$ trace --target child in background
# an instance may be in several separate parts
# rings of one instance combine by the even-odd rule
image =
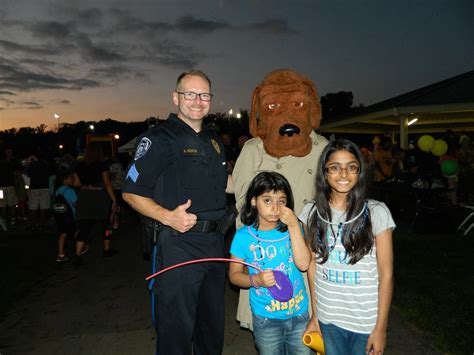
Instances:
[[[17,218],[22,221],[25,222],[28,220],[27,215],[28,206],[27,201],[27,192],[25,187],[26,183],[24,177],[24,173],[20,169],[15,175],[15,190],[17,197],[18,201],[17,205],[18,207]]]
[[[316,177],[316,188],[318,192],[314,202],[304,206],[299,219],[309,227],[307,238],[313,253],[313,259],[308,270],[308,275],[313,304],[313,315],[306,330],[321,332],[324,341],[326,354],[382,354],[386,344],[386,330],[393,289],[393,263],[392,232],[395,226],[390,212],[384,203],[367,199],[366,188],[369,182],[363,155],[354,143],[343,139],[330,142],[321,154]]]
[[[230,251],[232,259],[243,261],[254,265],[264,271],[249,268],[247,273],[243,264],[230,262],[229,277],[232,283],[243,288],[250,288],[250,304],[252,312],[254,337],[260,355],[297,354],[311,354],[311,350],[302,343],[302,335],[309,320],[308,309],[308,299],[301,271],[307,271],[311,256],[302,234],[302,227],[292,210],[294,205],[292,192],[288,181],[280,174],[273,172],[261,172],[250,183],[241,213],[241,219],[244,225],[235,234]],[[267,288],[275,285],[275,278],[272,270],[280,270],[288,276],[294,288],[293,297],[287,302],[280,302],[273,299]]]
[[[124,185],[125,179],[125,173],[121,162],[118,156],[112,157],[112,162],[109,168],[110,175],[110,179],[115,195],[117,199],[117,204],[113,205],[111,209],[111,213],[109,218],[110,226],[111,230],[117,230],[119,227],[119,223],[124,220],[123,210],[121,211],[123,205],[123,201],[121,197],[122,193],[122,189]]]
[[[58,255],[56,261],[60,263],[65,262],[69,260],[65,253],[65,242],[67,237],[75,237],[77,228],[76,227],[76,217],[75,219],[77,196],[75,191],[72,187],[74,184],[74,180],[73,173],[69,172],[60,172],[56,178],[56,181],[62,185],[56,190],[54,200],[52,207],[53,213],[59,234],[58,239]]]

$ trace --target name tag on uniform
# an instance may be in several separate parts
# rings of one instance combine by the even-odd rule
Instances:
[[[183,148],[183,152],[185,156],[186,155],[194,156],[198,155],[198,151],[197,148]]]

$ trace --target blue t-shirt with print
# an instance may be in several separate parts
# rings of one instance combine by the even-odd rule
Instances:
[[[235,234],[230,250],[230,254],[237,258],[242,259],[246,262],[264,270],[268,269],[281,271],[289,277],[294,289],[293,297],[288,302],[281,302],[274,299],[266,287],[250,288],[250,304],[253,314],[262,317],[277,319],[287,319],[302,314],[308,310],[308,299],[303,277],[294,262],[290,238],[288,231],[282,233],[276,229],[265,231],[258,230],[249,226],[242,226]],[[249,267],[249,274],[256,274],[261,271]]]

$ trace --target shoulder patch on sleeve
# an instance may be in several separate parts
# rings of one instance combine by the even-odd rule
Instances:
[[[135,161],[139,159],[144,156],[150,147],[152,143],[151,140],[145,137],[143,137],[137,147],[137,148],[134,159]]]
[[[129,169],[128,173],[126,178],[130,178],[133,182],[136,182],[139,175],[139,174],[136,168],[136,167],[134,163]]]

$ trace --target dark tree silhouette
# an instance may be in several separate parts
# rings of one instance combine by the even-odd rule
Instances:
[[[350,91],[340,91],[336,93],[328,93],[321,97],[322,114],[324,119],[330,119],[345,114],[349,113],[353,108],[353,93]]]

